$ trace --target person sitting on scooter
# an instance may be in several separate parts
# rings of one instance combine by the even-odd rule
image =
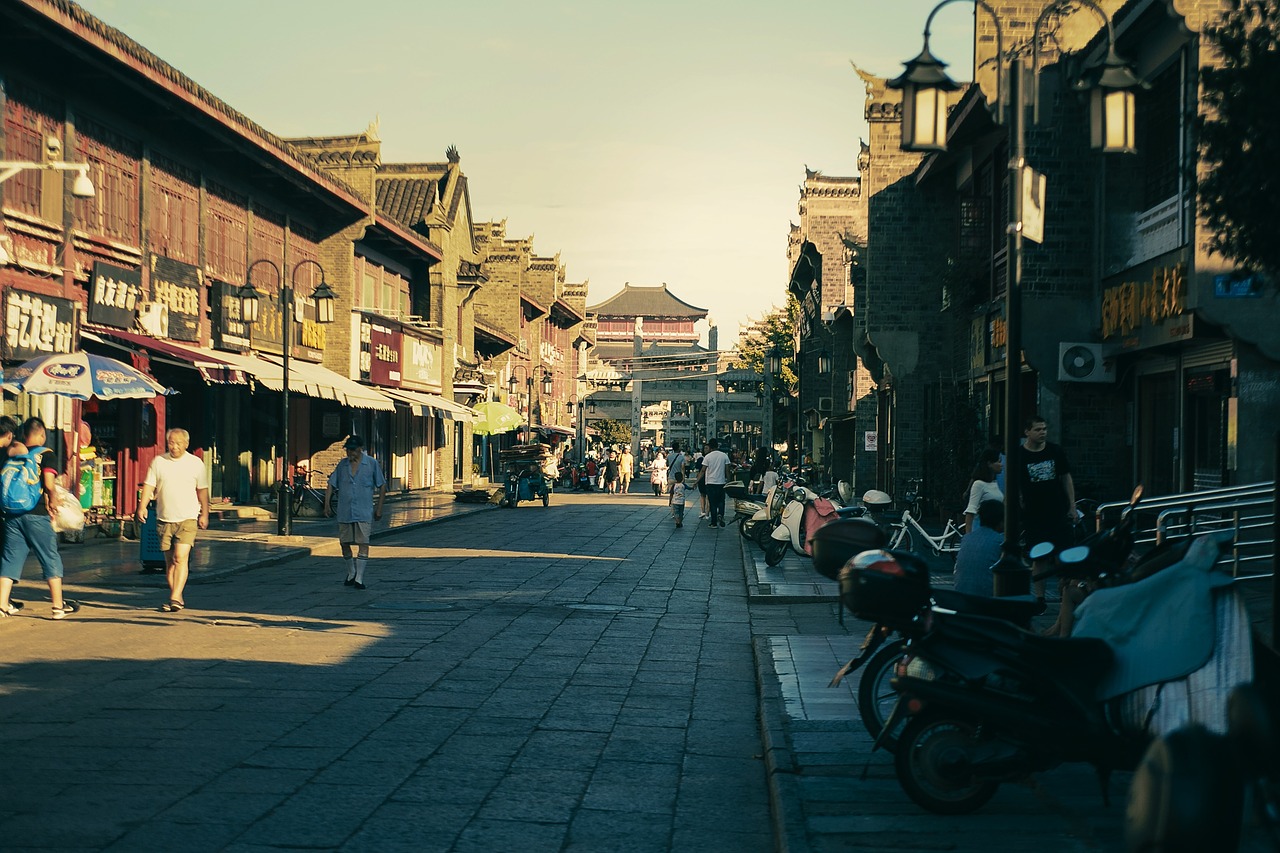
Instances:
[[[955,588],[958,592],[989,597],[993,595],[993,584],[992,567],[1002,557],[1004,501],[988,499],[979,503],[977,517],[980,524],[962,538],[955,565]]]

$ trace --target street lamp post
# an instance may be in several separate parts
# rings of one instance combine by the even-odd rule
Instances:
[[[515,371],[524,370],[526,377],[526,426],[525,433],[527,442],[532,444],[532,398],[534,377],[531,369],[523,365],[514,365],[508,381],[509,395],[514,398],[517,382]],[[550,372],[544,369],[542,379],[542,386],[543,396],[550,396],[553,390],[553,378]]]
[[[762,432],[763,442],[772,456],[774,441],[774,426],[776,402],[773,391],[775,377],[780,374],[782,360],[781,353],[775,345],[767,351],[763,360],[764,364],[765,387]]]
[[[1027,175],[1025,136],[1024,64],[1021,53],[1015,50],[1004,67],[1004,37],[999,16],[985,0],[965,0],[988,12],[995,24],[998,71],[996,83],[996,122],[1005,123],[1005,95],[1008,99],[1010,220],[1006,228],[1005,385],[1005,456],[1010,473],[1006,476],[1004,558],[996,570],[996,594],[1018,594],[1027,583],[1019,547],[1021,535],[1020,479],[1013,467],[1020,444],[1021,298],[1023,236],[1023,188]],[[1112,21],[1094,0],[1077,0],[1103,18],[1108,31],[1108,53],[1103,61],[1088,68],[1074,86],[1077,91],[1090,91],[1091,147],[1104,153],[1134,152],[1134,91],[1145,85],[1116,53]],[[947,93],[959,88],[928,49],[932,18],[944,7],[960,0],[942,0],[927,16],[922,54],[905,63],[905,72],[887,85],[902,91],[902,149],[916,151],[946,151]],[[1039,45],[1041,29],[1050,14],[1067,12],[1072,4],[1066,0],[1055,0],[1043,8],[1033,27],[1033,106],[1038,110]],[[1005,74],[1003,86],[999,71]],[[1002,579],[1009,579],[1002,590]]]
[[[311,295],[316,304],[317,323],[333,323],[336,294],[326,283],[324,268],[316,261],[306,258],[294,266],[290,279],[286,280],[279,266],[269,259],[260,259],[251,263],[246,271],[244,287],[238,293],[241,303],[241,317],[246,324],[252,326],[258,318],[258,303],[260,295],[252,285],[251,276],[253,269],[263,263],[275,271],[279,285],[282,319],[281,484],[278,497],[277,527],[279,535],[291,535],[292,485],[289,469],[289,392],[290,381],[289,368],[292,337],[294,290],[299,269],[312,264],[320,271],[321,280]]]

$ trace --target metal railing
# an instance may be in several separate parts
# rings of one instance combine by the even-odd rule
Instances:
[[[1159,540],[1202,534],[1213,531],[1230,530],[1233,535],[1232,548],[1222,558],[1221,563],[1230,564],[1233,576],[1239,579],[1272,577],[1276,538],[1275,499],[1276,483],[1272,481],[1231,487],[1144,498],[1134,510],[1137,521],[1137,544],[1152,544]],[[1127,501],[1099,505],[1096,512],[1098,524],[1114,521],[1109,516],[1127,507]]]

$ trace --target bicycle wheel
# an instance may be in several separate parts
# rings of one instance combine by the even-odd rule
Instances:
[[[909,526],[903,525],[892,535],[888,548],[892,550],[901,550],[910,552],[914,552],[914,538],[911,530]]]
[[[888,717],[898,700],[898,695],[889,682],[895,675],[894,668],[905,652],[906,642],[898,638],[876,652],[863,667],[858,687],[858,708],[865,728],[873,738],[879,736]],[[893,732],[885,736],[882,745],[890,752],[896,751],[899,733],[906,718],[899,720]]]

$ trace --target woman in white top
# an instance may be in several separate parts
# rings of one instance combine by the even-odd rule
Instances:
[[[655,496],[661,496],[664,492],[667,480],[667,471],[668,465],[664,454],[660,449],[650,463],[650,480]]]
[[[971,532],[978,525],[977,516],[978,508],[984,500],[995,500],[1003,502],[1004,496],[995,479],[1003,467],[998,450],[990,448],[982,453],[972,474],[972,479],[968,492],[968,501],[965,511],[965,533]]]

